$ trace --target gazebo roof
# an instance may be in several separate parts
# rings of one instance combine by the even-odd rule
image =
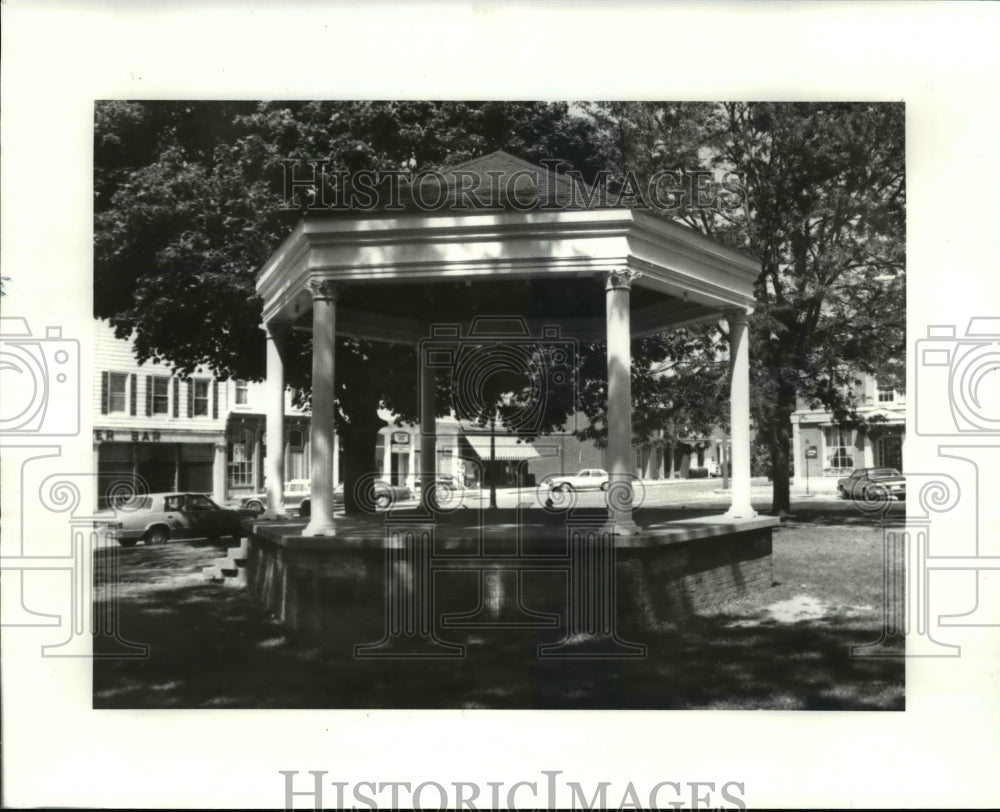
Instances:
[[[580,195],[591,193],[571,180],[500,151],[441,171],[446,185],[443,204],[428,212],[417,209],[411,196],[403,211],[370,210],[347,215],[303,218],[259,273],[256,287],[264,302],[264,319],[310,325],[311,281],[339,282],[337,330],[340,334],[412,344],[427,336],[430,323],[466,321],[477,315],[517,315],[534,324],[559,323],[564,331],[583,340],[604,338],[604,280],[609,271],[626,269],[639,273],[631,288],[633,335],[654,333],[670,327],[717,318],[728,308],[752,309],[753,286],[760,269],[759,261],[647,210],[586,205]],[[482,179],[477,197],[488,205],[457,209],[463,192],[477,177]],[[538,205],[527,211],[523,208],[537,194]],[[443,195],[427,193],[421,199],[435,201]],[[440,185],[440,177],[430,175],[429,183]]]
[[[541,210],[559,209],[612,208],[611,204],[594,194],[594,190],[580,180],[518,158],[501,150],[461,163],[447,166],[435,173],[424,174],[417,193],[422,200],[442,210],[455,210],[455,206],[471,203],[474,194],[476,210],[492,210],[524,211],[527,205],[534,206]],[[413,184],[403,183],[401,191],[401,203],[408,211],[420,208],[414,197]]]

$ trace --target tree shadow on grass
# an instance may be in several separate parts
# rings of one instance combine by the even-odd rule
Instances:
[[[900,710],[904,708],[904,661],[898,658],[851,658],[850,646],[874,642],[880,634],[876,620],[843,615],[796,623],[782,623],[735,615],[700,616],[659,630],[622,629],[622,637],[647,646],[645,659],[603,661],[538,659],[537,645],[559,641],[559,630],[441,630],[441,638],[467,646],[464,658],[456,660],[359,660],[352,657],[354,644],[366,642],[354,628],[341,628],[320,643],[292,640],[278,622],[261,613],[251,602],[247,591],[199,582],[191,577],[218,552],[206,548],[122,556],[119,583],[134,588],[114,590],[98,584],[96,611],[103,611],[108,601],[116,602],[120,636],[150,646],[147,660],[94,660],[94,708],[475,708]],[[96,655],[108,642],[95,637]]]

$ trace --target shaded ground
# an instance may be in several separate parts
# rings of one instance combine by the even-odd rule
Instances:
[[[119,636],[150,647],[147,659],[94,659],[94,707],[142,708],[244,707],[249,708],[554,708],[903,709],[904,671],[902,658],[851,657],[850,646],[877,641],[882,625],[882,532],[878,521],[838,507],[815,504],[774,533],[774,586],[672,628],[626,635],[648,646],[645,660],[538,660],[532,631],[449,633],[450,638],[468,645],[465,659],[440,661],[358,660],[334,652],[351,650],[352,629],[322,647],[290,641],[281,626],[251,605],[246,590],[206,584],[200,570],[225,548],[199,542],[176,542],[163,547],[101,550],[100,555],[118,555],[117,589],[99,581],[96,596],[98,613],[116,605]],[[94,654],[115,651],[114,640],[97,637]],[[898,639],[884,651],[903,651]]]

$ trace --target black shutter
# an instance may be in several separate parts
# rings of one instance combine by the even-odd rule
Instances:
[[[218,419],[218,398],[219,390],[217,381],[213,380],[212,385],[212,419]]]
[[[188,390],[187,407],[187,417],[189,418],[193,417],[194,411],[193,407],[194,395],[194,381],[191,377],[186,380]]]
[[[130,376],[130,416],[136,416],[137,412],[137,375],[133,372]]]
[[[150,417],[153,413],[153,377],[146,375],[146,415]]]
[[[104,371],[102,375],[101,404],[101,414],[107,414],[109,410],[109,386],[110,372]]]
[[[174,377],[173,382],[173,417],[179,417],[179,379]]]

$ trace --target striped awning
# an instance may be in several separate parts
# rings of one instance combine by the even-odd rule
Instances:
[[[538,452],[530,443],[518,442],[518,438],[499,434],[495,439],[495,460],[520,460],[531,459],[541,457]],[[464,435],[467,440],[480,459],[487,461],[491,459],[491,448],[490,435]]]

